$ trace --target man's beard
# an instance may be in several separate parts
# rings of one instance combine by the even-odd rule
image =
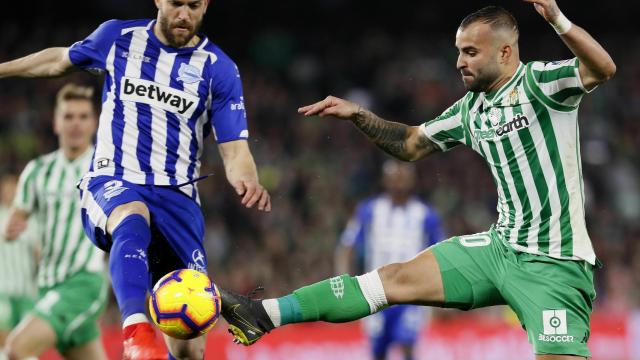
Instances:
[[[184,46],[189,43],[198,31],[202,23],[202,19],[193,26],[186,23],[177,23],[172,26],[166,17],[160,15],[159,21],[160,29],[170,46],[176,48],[180,48]],[[188,29],[190,31],[188,33],[182,36],[176,36],[172,30],[177,26],[182,26]]]
[[[499,70],[496,68],[486,68],[483,70],[478,72],[475,76],[473,81],[469,85],[465,84],[466,89],[471,92],[477,93],[478,92],[484,92],[488,90],[490,86],[494,83],[499,76]]]

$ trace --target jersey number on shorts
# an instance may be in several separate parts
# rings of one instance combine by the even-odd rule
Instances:
[[[489,245],[491,243],[491,239],[489,236],[483,235],[470,235],[472,236],[468,236],[460,237],[459,241],[463,246],[468,247],[480,247]]]

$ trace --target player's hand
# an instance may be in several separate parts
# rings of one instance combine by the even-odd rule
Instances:
[[[22,232],[26,231],[27,225],[27,221],[22,220],[17,218],[12,221],[8,221],[2,235],[8,241],[12,241],[18,238]]]
[[[237,194],[242,197],[241,204],[248,208],[252,208],[256,203],[259,211],[271,212],[271,207],[270,196],[267,190],[259,183],[253,180],[239,180],[232,184]]]
[[[558,17],[560,16],[561,12],[555,0],[522,0],[528,3],[532,3],[537,12],[548,22],[554,24]]]
[[[345,120],[352,120],[361,107],[359,105],[333,96],[329,96],[323,100],[316,103],[299,108],[298,113],[308,116],[318,115],[322,117],[325,116],[333,116]]]

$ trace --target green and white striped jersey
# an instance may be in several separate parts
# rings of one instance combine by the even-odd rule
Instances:
[[[469,92],[437,118],[422,125],[423,133],[444,151],[463,143],[480,154],[489,165],[498,191],[498,219],[494,229],[518,251],[549,256],[561,259],[581,259],[595,265],[595,254],[586,229],[584,209],[584,197],[577,116],[579,102],[586,91],[578,73],[578,58],[555,62],[530,62],[526,66],[521,63],[513,77],[495,93],[491,94]]]
[[[80,271],[101,272],[104,268],[102,251],[96,248],[86,236],[82,226],[79,195],[76,185],[82,175],[88,171],[93,153],[93,147],[71,162],[66,157],[61,149],[49,154],[41,156],[29,162],[20,176],[14,206],[28,212],[35,217],[42,230],[40,246],[41,252],[37,281],[38,287],[47,288],[64,281],[67,277]]]
[[[17,239],[8,242],[0,235],[0,295],[15,297],[34,297],[37,293],[36,281],[35,280],[36,266],[37,234],[37,224],[33,221],[29,221],[27,229]],[[0,229],[4,228],[9,215],[9,208],[0,205]]]

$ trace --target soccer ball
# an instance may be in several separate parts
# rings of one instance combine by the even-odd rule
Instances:
[[[215,285],[206,275],[198,271],[189,269],[175,270],[161,278],[154,286],[149,303],[149,309],[152,320],[163,333],[178,339],[192,339],[207,333],[216,323],[220,315],[221,301],[219,292]]]

